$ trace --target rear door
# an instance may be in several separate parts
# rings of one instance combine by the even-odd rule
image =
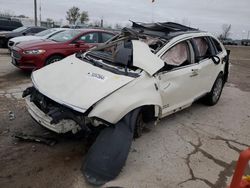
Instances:
[[[195,60],[200,66],[200,68],[199,73],[202,85],[201,84],[202,89],[202,93],[204,94],[210,91],[218,75],[221,70],[221,68],[223,57],[222,49],[218,49],[219,51],[216,50],[209,37],[197,37],[192,40],[192,44],[194,45],[195,53]],[[219,59],[219,63],[217,64],[213,62],[212,56],[216,56],[214,55],[218,55]]]

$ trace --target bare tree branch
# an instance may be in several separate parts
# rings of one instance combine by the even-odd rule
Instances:
[[[222,31],[221,38],[223,39],[227,39],[229,37],[231,28],[231,24],[223,24],[222,27]]]

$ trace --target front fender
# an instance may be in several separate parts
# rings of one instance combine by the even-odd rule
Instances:
[[[156,82],[155,78],[150,76],[146,73],[141,76],[122,88],[103,99],[94,105],[93,110],[89,113],[88,117],[92,118],[96,117],[106,121],[112,124],[115,124],[121,119],[128,113],[133,110],[139,107],[147,105],[151,105],[158,106],[160,109],[162,106],[162,101]]]

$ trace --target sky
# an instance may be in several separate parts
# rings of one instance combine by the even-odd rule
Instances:
[[[89,13],[90,21],[99,20],[103,18],[104,24],[113,25],[116,23],[120,23],[123,25],[129,24],[129,20],[145,22],[153,22],[173,21],[203,30],[211,32],[216,35],[219,35],[222,31],[222,24],[231,24],[232,26],[230,37],[239,39],[246,38],[250,32],[250,0],[156,0],[153,4],[151,0],[127,0],[123,1],[115,0],[70,0],[72,1],[64,0],[37,0],[39,6],[41,2],[42,12],[42,20],[49,18],[59,21],[63,19],[66,24],[65,18],[67,10],[73,6],[79,7],[81,11],[86,11]],[[17,15],[23,14],[33,18],[34,13],[33,10],[33,0],[0,0],[0,11],[7,11],[15,13]]]

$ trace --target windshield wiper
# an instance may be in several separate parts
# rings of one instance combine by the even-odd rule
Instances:
[[[49,38],[49,40],[51,40],[55,42],[59,42],[57,40]]]
[[[80,55],[80,57],[78,55],[78,58],[81,58],[87,60],[88,61],[93,65],[99,67],[103,67],[103,65],[101,63],[94,59],[90,57],[88,57],[85,55]]]

